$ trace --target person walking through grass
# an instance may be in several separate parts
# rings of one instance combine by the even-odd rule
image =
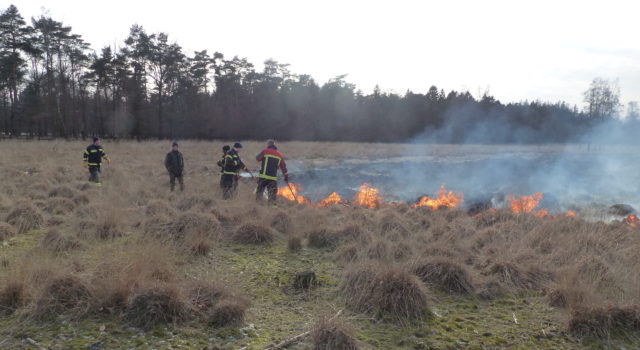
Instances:
[[[101,180],[101,167],[102,159],[104,159],[110,164],[110,159],[105,152],[101,144],[101,139],[98,137],[93,137],[93,143],[87,147],[83,155],[84,167],[88,169],[90,174],[89,181],[95,183],[97,187],[102,185]]]
[[[172,142],[172,150],[166,155],[165,160],[165,167],[169,173],[170,179],[170,190],[173,192],[175,188],[175,184],[176,178],[180,185],[180,190],[183,191],[184,189],[183,170],[184,172],[184,162],[182,153],[179,150],[179,146],[177,142]]]

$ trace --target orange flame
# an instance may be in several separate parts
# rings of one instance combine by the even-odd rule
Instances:
[[[311,203],[308,199],[301,195],[300,194],[303,190],[302,186],[298,184],[293,183],[289,183],[290,187],[288,186],[280,187],[278,190],[277,195],[285,198],[291,201],[295,201],[300,204]]]
[[[434,210],[442,208],[454,208],[458,207],[460,203],[464,201],[462,193],[458,193],[457,195],[452,191],[446,191],[444,183],[439,190],[437,198],[431,198],[427,196],[421,197],[418,202],[412,205],[413,208],[422,207],[428,207]]]
[[[507,199],[510,203],[511,208],[512,212],[517,214],[524,213],[531,213],[536,208],[543,197],[542,193],[538,192],[530,196],[516,197],[510,194]]]
[[[535,216],[540,217],[538,218],[543,218],[547,216],[548,216],[549,212],[547,209],[542,209],[535,212]]]
[[[571,210],[570,210],[564,215],[567,217],[576,217],[577,215],[575,211]]]
[[[636,228],[640,228],[640,220],[637,216],[632,214],[632,215],[627,216],[623,221],[624,222],[630,226]]]
[[[378,194],[379,190],[375,188],[372,188],[370,184],[364,183],[359,187],[359,191],[356,195],[354,199],[354,204],[370,208],[377,208],[381,206],[382,202],[382,197]]]
[[[327,197],[320,201],[317,205],[319,207],[330,207],[328,206],[339,204],[343,202],[343,200],[340,195],[336,192],[333,192]]]

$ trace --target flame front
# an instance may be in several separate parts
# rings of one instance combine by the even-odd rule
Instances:
[[[372,188],[370,184],[364,183],[359,187],[359,191],[356,195],[353,202],[357,205],[370,208],[377,208],[381,206],[382,202],[382,198],[379,194],[379,190],[375,188]]]
[[[433,210],[436,210],[442,208],[456,208],[464,201],[462,193],[458,193],[457,195],[452,191],[446,191],[444,183],[439,190],[437,198],[431,198],[427,196],[421,197],[418,202],[412,205],[413,208],[422,207],[428,207]]]
[[[300,184],[291,183],[290,182],[288,186],[280,187],[278,190],[277,195],[285,198],[291,201],[295,201],[301,204],[307,203],[311,203],[305,197],[299,194],[304,190]]]
[[[547,209],[542,209],[535,212],[535,216],[540,217],[538,218],[543,218],[548,216],[549,212],[549,210]]]
[[[577,216],[575,211],[571,210],[570,210],[564,215],[567,217],[575,217]]]
[[[640,228],[640,219],[635,215],[629,215],[622,221],[624,222],[630,226],[636,228]]]
[[[511,195],[508,196],[508,200],[510,204],[512,212],[516,214],[525,213],[530,213],[534,211],[543,197],[542,193],[538,192],[530,196],[526,196],[518,197]]]
[[[336,192],[333,192],[327,197],[320,201],[317,205],[319,207],[330,207],[328,206],[339,204],[343,202],[343,200],[340,195]]]

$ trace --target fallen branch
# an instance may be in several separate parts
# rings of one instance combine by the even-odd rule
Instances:
[[[291,338],[289,338],[275,345],[266,348],[265,350],[275,350],[282,349],[290,345],[298,342],[302,340],[311,334],[311,331],[307,331],[303,333],[302,333]],[[341,315],[342,311],[343,310],[339,310],[330,320],[331,321],[335,320],[337,318]]]

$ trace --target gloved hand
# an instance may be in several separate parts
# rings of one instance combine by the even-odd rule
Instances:
[[[86,163],[84,163],[83,166],[86,170],[87,169],[89,168],[89,165]]]
[[[108,158],[106,159],[108,164],[109,164],[110,166],[111,162],[110,158]]]
[[[284,180],[285,182],[289,182],[289,179],[288,174],[284,174]]]

